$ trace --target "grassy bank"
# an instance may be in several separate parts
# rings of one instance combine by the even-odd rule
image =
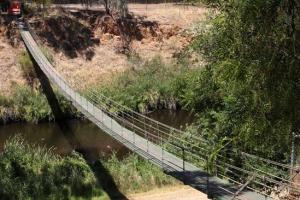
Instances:
[[[198,77],[194,75],[198,69],[190,69],[183,65],[179,64],[166,64],[158,57],[145,62],[138,59],[133,62],[130,69],[118,75],[110,82],[104,85],[94,87],[89,89],[95,93],[102,94],[132,109],[143,113],[155,110],[164,109],[179,109],[184,105],[189,105],[188,101],[189,89],[195,82]],[[87,96],[91,96],[91,92],[85,91]]]
[[[54,154],[51,149],[49,150],[43,147],[28,144],[18,135],[8,140],[5,144],[4,150],[0,155],[0,196],[4,199],[91,199],[108,200],[110,199],[105,192],[110,193],[107,185],[111,185],[104,176],[107,172],[121,192],[126,194],[136,192],[147,191],[156,188],[179,184],[175,179],[163,173],[160,169],[149,162],[133,154],[129,155],[122,159],[118,159],[114,153],[110,158],[101,159],[93,164],[87,163],[81,155],[75,152],[68,156],[62,157]],[[97,168],[97,163],[102,163],[105,169]],[[107,189],[104,192],[103,188]]]
[[[52,153],[52,151],[36,146],[26,144],[20,137],[15,137],[6,142],[4,150],[0,155],[0,193],[1,199],[80,199],[78,198],[89,199],[96,198],[102,200],[109,200],[109,199],[98,183],[92,171],[81,156],[75,153],[69,156],[62,158]]]
[[[34,88],[27,86],[19,86],[15,88],[11,97],[5,97],[0,95],[0,124],[19,121],[29,122],[36,123],[44,121],[54,121],[54,116],[49,105],[45,95],[42,92],[40,88]],[[69,101],[66,100],[59,92],[55,91],[56,97],[60,105],[60,107],[64,113],[66,118],[71,118],[80,116],[79,114]]]

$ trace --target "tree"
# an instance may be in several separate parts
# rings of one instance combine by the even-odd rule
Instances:
[[[118,15],[118,17],[126,17],[128,13],[128,8],[126,0],[103,0],[103,3],[107,14],[110,15]]]
[[[193,48],[204,55],[209,63],[209,68],[212,72],[210,81],[217,85],[216,93],[220,95],[220,103],[207,106],[202,113],[202,121],[207,123],[200,123],[203,129],[222,138],[226,136],[239,138],[235,145],[249,151],[257,151],[264,155],[278,159],[287,158],[291,138],[291,133],[300,131],[300,33],[300,2],[295,0],[203,0],[207,5],[217,9],[219,14],[213,19],[210,31],[200,35],[193,44]],[[204,94],[195,93],[195,96]],[[199,100],[198,104],[203,103]]]

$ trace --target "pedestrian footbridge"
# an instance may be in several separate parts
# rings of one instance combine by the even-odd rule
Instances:
[[[65,97],[72,102],[74,106],[101,129],[134,152],[158,166],[167,173],[202,191],[207,193],[215,199],[272,199],[272,190],[275,188],[284,190],[287,188],[300,188],[292,184],[291,180],[283,176],[271,174],[262,170],[253,168],[252,170],[238,167],[232,163],[227,159],[225,154],[220,154],[214,155],[208,151],[211,144],[202,138],[191,135],[187,133],[168,126],[131,110],[107,97],[92,91],[87,94],[83,95],[69,85],[65,78],[60,75],[44,55],[36,41],[27,27],[20,26],[20,33],[26,47],[34,62],[43,72],[53,85],[55,85]],[[287,165],[277,163],[241,152],[244,157],[275,166],[279,166],[285,174],[289,169]]]

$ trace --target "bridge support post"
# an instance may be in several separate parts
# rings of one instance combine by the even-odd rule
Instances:
[[[207,198],[211,198],[210,192],[209,181],[209,157],[207,154],[206,163],[206,167],[207,165],[206,169],[207,175],[207,181],[206,179],[207,185]]]
[[[296,139],[300,138],[300,135],[296,135],[293,131],[292,135],[292,139],[291,154],[291,165],[290,176],[292,177],[294,172],[293,167],[294,169],[296,157],[295,142]]]
[[[182,160],[183,164],[182,162],[183,168],[183,183],[186,185],[187,184],[186,179],[186,174],[185,159],[185,151],[184,147],[181,147],[182,151]]]

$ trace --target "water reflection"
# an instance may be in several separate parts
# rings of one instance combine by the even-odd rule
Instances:
[[[69,129],[79,142],[80,147],[72,147],[59,125],[55,123],[44,123],[38,124],[22,123],[18,123],[0,126],[0,150],[2,150],[6,140],[16,134],[21,134],[27,142],[38,144],[42,146],[46,146],[48,148],[53,147],[55,152],[62,155],[65,155],[71,152],[74,148],[82,150],[87,153],[89,159],[95,159],[101,156],[110,155],[112,151],[118,152],[118,157],[128,153],[129,151],[121,144],[108,135],[95,125],[88,121],[72,120],[67,122],[66,122]],[[177,111],[177,112],[165,110],[151,113],[147,115],[152,118],[176,128],[184,127],[185,126],[193,121],[194,115],[184,111]]]

